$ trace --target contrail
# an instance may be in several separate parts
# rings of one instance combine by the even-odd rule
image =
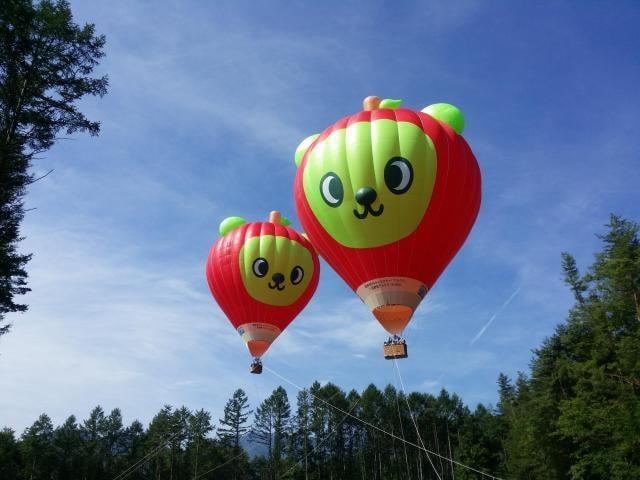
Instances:
[[[517,288],[498,310],[499,311],[495,312],[489,320],[480,330],[470,342],[470,347],[484,334],[487,329],[493,322],[496,318],[512,301],[516,297],[520,291],[523,285]]]

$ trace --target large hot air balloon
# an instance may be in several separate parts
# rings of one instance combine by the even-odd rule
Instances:
[[[317,287],[319,275],[319,264],[317,255],[307,239],[288,226],[289,222],[280,216],[279,212],[271,212],[268,222],[247,223],[241,217],[229,217],[222,222],[219,229],[221,236],[212,247],[206,265],[206,275],[210,289],[215,299],[245,343],[254,360],[251,366],[251,373],[261,373],[262,369],[260,358],[273,342],[308,303]]]
[[[477,161],[461,134],[465,122],[459,109],[449,104],[436,104],[419,111],[399,107],[402,101],[366,97],[364,110],[341,119],[320,134],[305,138],[296,151],[297,172],[294,189],[297,212],[302,225],[315,248],[357,294],[392,337],[384,349],[386,358],[406,357],[406,344],[400,336],[418,306],[465,241],[478,214],[481,196],[481,177]]]

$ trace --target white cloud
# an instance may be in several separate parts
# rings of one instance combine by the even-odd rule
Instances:
[[[434,379],[425,379],[420,385],[428,391],[440,390],[439,389],[443,387],[442,386],[442,380],[444,376],[443,372],[438,378]]]
[[[208,296],[200,267],[177,272],[168,262],[142,266],[122,243],[113,237],[107,240],[83,232],[81,226],[73,233],[63,229],[30,225],[27,229],[30,239],[25,246],[37,252],[29,267],[32,292],[27,298],[31,310],[16,318],[13,331],[1,341],[0,374],[0,424],[22,427],[33,421],[40,412],[46,411],[58,422],[71,413],[82,416],[98,403],[108,408],[119,406],[129,418],[138,417],[147,420],[165,403],[201,405],[202,395],[215,396],[215,408],[221,408],[227,395],[239,383],[223,358],[244,353],[236,335]]]

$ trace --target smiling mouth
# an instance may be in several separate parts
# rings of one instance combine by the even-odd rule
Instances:
[[[276,290],[281,291],[285,289],[285,286],[281,284],[277,283],[269,282],[268,285],[269,288],[273,290],[274,289],[278,289]]]
[[[353,210],[354,215],[359,219],[364,219],[370,214],[375,217],[379,216],[383,213],[384,209],[384,205],[380,203],[378,210],[374,210],[370,205],[365,205],[364,208],[364,212],[362,213],[358,212],[357,208]]]

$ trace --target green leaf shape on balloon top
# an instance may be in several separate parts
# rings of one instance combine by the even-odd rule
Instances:
[[[244,218],[237,216],[232,216],[226,218],[220,223],[219,230],[220,235],[223,236],[227,235],[228,233],[242,225],[248,223]]]
[[[456,133],[461,134],[465,125],[465,120],[462,111],[453,105],[446,103],[438,103],[427,106],[421,111],[427,114],[451,127]]]
[[[403,101],[400,99],[385,99],[380,102],[379,108],[393,109],[397,109],[401,106]]]

